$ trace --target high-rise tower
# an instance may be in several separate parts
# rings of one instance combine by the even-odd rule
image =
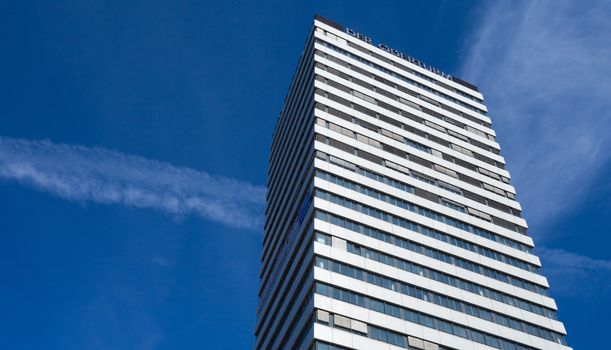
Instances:
[[[332,21],[316,16],[276,127],[271,148],[265,230],[255,349],[420,349],[427,350],[468,349],[567,349],[565,328],[557,318],[556,303],[548,295],[548,283],[540,270],[540,261],[533,253],[533,244],[513,188],[481,93],[472,85]]]

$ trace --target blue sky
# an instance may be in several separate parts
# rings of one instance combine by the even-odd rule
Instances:
[[[611,7],[602,1],[494,2],[431,1],[358,3],[313,1],[308,3],[225,1],[206,3],[199,1],[25,1],[0,3],[0,285],[0,349],[243,349],[252,347],[261,239],[260,225],[270,137],[315,12],[321,14],[478,85],[484,93],[519,196],[569,334],[569,343],[576,348],[590,348],[606,343],[607,311],[611,309],[611,234],[606,220],[611,212],[611,113],[609,107],[611,64],[611,25],[607,19]]]

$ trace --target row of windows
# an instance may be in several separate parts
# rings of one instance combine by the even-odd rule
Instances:
[[[353,333],[396,346],[414,350],[418,349],[441,350],[454,350],[449,348],[438,346],[437,344],[426,341],[383,328],[367,324],[360,321],[336,314],[332,314],[323,310],[315,310],[314,318],[315,322],[334,328],[339,328],[345,331]],[[328,349],[344,349],[333,346]],[[325,346],[323,349],[327,349]]]
[[[535,265],[495,251],[491,249],[474,244],[470,242],[441,232],[438,236],[440,240],[462,248],[508,264],[533,273],[540,274],[540,268]],[[382,192],[377,191],[340,177],[317,169],[316,173],[316,177],[377,199],[410,211],[417,212],[420,207],[403,200],[390,196]],[[414,194],[414,187],[407,187],[404,191]]]
[[[316,341],[313,345],[311,349],[312,350],[348,350],[348,349],[331,344],[325,343],[324,342]]]
[[[414,80],[404,76],[361,57],[322,40],[316,39],[316,42],[332,50],[350,58],[396,78],[416,87],[427,91],[475,112],[482,115],[487,115],[487,112],[481,109],[464,102],[458,99],[436,90],[429,87]],[[467,119],[471,120],[485,126],[490,127],[490,124],[479,119],[468,115],[444,104],[439,104],[439,107],[445,110],[449,111]]]
[[[443,190],[451,192],[480,203],[521,218],[521,212],[508,206],[468,191],[434,178],[425,175],[391,162],[384,161],[384,166],[409,176],[418,180],[437,187]],[[347,161],[334,156],[329,155],[321,151],[316,151],[317,158],[337,165],[379,182],[386,184],[392,187],[406,191],[405,188],[413,187],[405,183],[369,170]]]
[[[489,288],[421,265],[385,254],[351,242],[347,242],[347,249],[348,252],[388,265],[452,286],[458,288],[531,312],[557,320],[556,311],[541,306]],[[331,244],[331,237],[320,232],[316,232],[315,239],[320,242],[329,245]]]
[[[500,349],[525,350],[533,349],[528,346],[490,334],[481,332],[475,329],[444,320],[424,313],[385,302],[344,289],[317,282],[315,289],[316,293],[325,296],[374,311],[382,313],[430,328],[435,329],[493,347]],[[383,334],[381,339],[377,339],[383,341]]]
[[[464,259],[433,248],[428,247],[413,241],[363,225],[354,221],[347,219],[328,213],[316,210],[316,218],[332,224],[370,237],[429,257],[470,271],[521,288],[544,296],[548,296],[547,288],[505,273]],[[426,231],[415,231],[428,235]],[[421,229],[427,229],[422,226]]]
[[[402,347],[406,347],[407,345],[406,337],[401,334],[374,326],[369,326],[368,329],[369,337],[373,339],[391,344],[397,346]]]
[[[464,205],[463,207],[463,205],[452,201],[445,198],[440,198],[440,203],[445,206],[449,208],[460,212],[465,213],[467,212]]]
[[[336,76],[377,93],[396,100],[409,107],[422,112],[424,108],[412,102],[396,96],[361,80],[343,73],[337,70],[327,66],[321,63],[317,62],[316,67],[327,71]],[[337,89],[361,98],[366,100],[371,103],[379,105],[378,100],[372,97],[365,95],[342,84],[317,74],[316,79]],[[439,139],[441,144],[447,147],[453,147],[467,155],[483,161],[494,166],[504,169],[504,164],[495,160],[479,154],[474,154],[470,151],[456,145],[451,145],[445,140]],[[470,131],[467,125],[457,122],[452,119],[430,110],[426,109],[426,113],[435,117],[467,130]],[[438,129],[443,132],[444,128],[436,124],[418,117],[415,117],[423,121],[424,124],[432,128]],[[469,142],[469,138],[453,131],[449,131],[451,135],[465,142]],[[399,110],[401,115],[410,115],[411,113],[393,107],[394,111]],[[482,148],[488,150],[495,149],[482,143],[478,143]],[[481,131],[476,133],[481,136],[486,135]],[[419,130],[414,129],[413,132],[418,132]]]
[[[317,256],[315,266],[331,271],[394,291],[428,302],[432,303],[479,318],[521,331],[529,334],[561,344],[566,345],[565,336],[536,325],[532,324],[474,305],[466,303],[460,300],[426,290],[416,286],[395,280],[376,274],[339,262]]]

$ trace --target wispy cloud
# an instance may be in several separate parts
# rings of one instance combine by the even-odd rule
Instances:
[[[263,208],[265,199],[265,188],[229,178],[212,176],[204,172],[182,167],[177,167],[165,162],[161,162],[102,148],[91,148],[78,145],[58,144],[47,141],[30,141],[4,137],[0,137],[0,180],[14,181],[71,201],[124,205],[142,208],[148,208],[179,216],[193,214],[238,228],[261,229]]]
[[[487,2],[480,16],[482,22],[467,42],[468,48],[461,75],[479,86],[486,95],[492,118],[518,190],[518,194],[525,208],[525,213],[533,226],[540,227],[546,222],[550,222],[565,210],[577,205],[600,167],[610,159],[611,129],[611,65],[608,60],[611,55],[611,2],[605,1],[509,1]]]
[[[611,260],[606,260],[594,259],[587,256],[576,254],[560,249],[553,249],[541,247],[536,250],[542,261],[545,272],[555,292],[567,296],[578,296],[582,298],[585,296],[591,296],[594,294],[607,295],[611,290]]]

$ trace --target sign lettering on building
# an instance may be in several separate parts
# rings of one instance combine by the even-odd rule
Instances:
[[[381,43],[381,44],[376,45],[381,49],[387,52],[403,59],[411,63],[428,70],[445,78],[452,80],[452,76],[442,71],[415,58],[397,50],[386,45]],[[356,38],[369,44],[374,45],[372,39],[367,36],[357,32],[349,28],[346,28],[346,33]]]

